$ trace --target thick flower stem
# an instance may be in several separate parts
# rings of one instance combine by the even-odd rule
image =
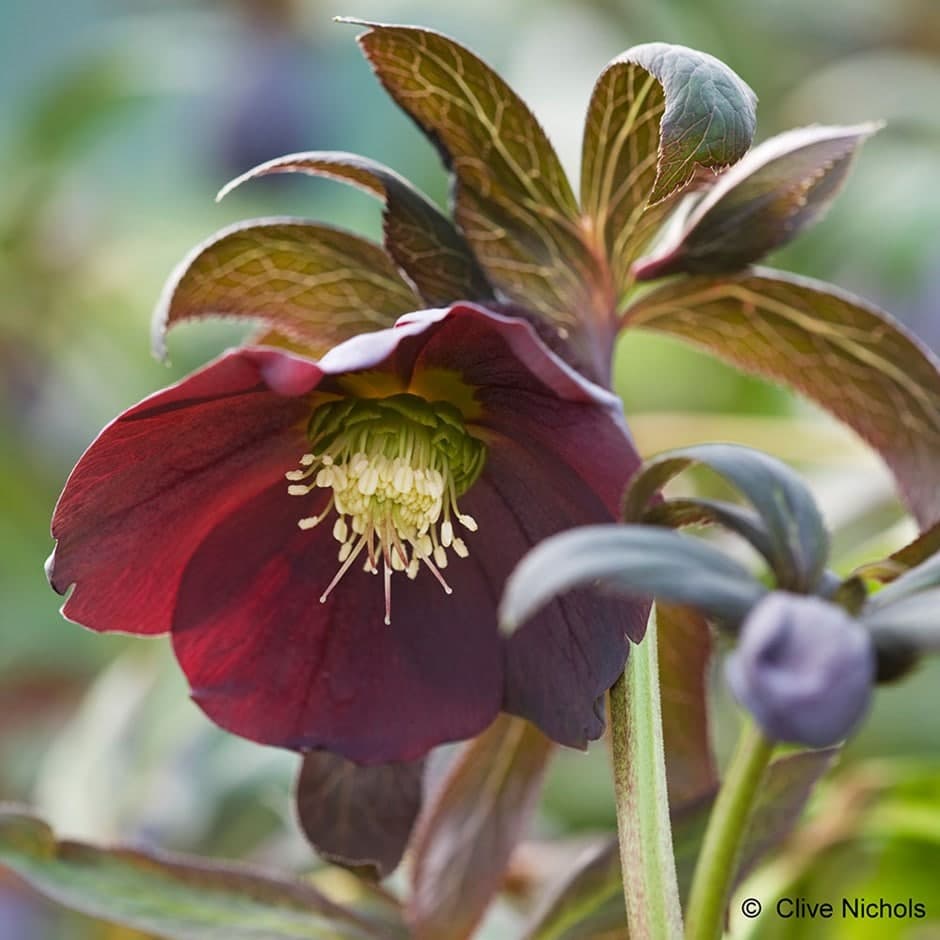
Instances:
[[[620,850],[630,940],[678,940],[682,934],[682,920],[676,876],[669,811],[662,730],[655,615],[651,615],[645,639],[632,650],[625,672],[610,691],[610,722]]]
[[[733,884],[742,843],[765,772],[774,750],[775,742],[766,738],[749,719],[741,732],[735,751],[711,814],[695,870],[686,913],[686,940],[717,940],[722,934],[725,912]]]

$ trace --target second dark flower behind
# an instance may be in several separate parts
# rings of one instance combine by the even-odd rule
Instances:
[[[197,704],[221,726],[256,741],[298,749],[325,748],[364,763],[413,759],[440,743],[478,734],[501,709],[530,719],[558,742],[581,747],[603,729],[603,694],[623,669],[629,638],[642,636],[645,610],[586,593],[568,596],[542,611],[538,624],[506,640],[498,636],[495,608],[510,569],[539,540],[578,523],[613,521],[625,480],[638,462],[616,398],[581,377],[541,343],[527,324],[469,304],[406,316],[397,327],[353,338],[318,362],[272,349],[239,349],[125,412],[105,429],[75,468],[57,507],[52,529],[58,543],[48,568],[53,587],[63,594],[74,584],[63,613],[92,629],[151,635],[169,631]]]

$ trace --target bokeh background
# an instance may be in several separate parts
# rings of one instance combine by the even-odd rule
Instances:
[[[366,197],[335,184],[303,179],[259,180],[216,206],[212,196],[228,178],[264,159],[302,149],[351,149],[386,162],[445,203],[447,180],[431,147],[383,95],[355,45],[356,28],[330,22],[338,14],[432,26],[453,35],[494,64],[534,108],[573,175],[577,173],[582,116],[596,75],[609,59],[634,43],[659,39],[703,48],[732,65],[760,95],[759,138],[796,125],[884,118],[888,126],[866,145],[843,195],[824,223],[774,260],[777,265],[834,281],[883,304],[936,348],[940,341],[940,13],[936,0],[659,0],[482,0],[456,5],[420,0],[203,0],[4,0],[0,6],[0,799],[32,804],[68,836],[239,857],[301,871],[316,864],[296,833],[288,799],[295,758],[223,736],[189,703],[165,643],[96,636],[62,620],[43,574],[50,513],[70,467],[103,424],[128,405],[194,367],[240,337],[227,323],[180,327],[170,341],[170,368],[149,356],[149,316],[168,271],[191,246],[227,222],[281,212],[324,219],[374,237],[379,233],[378,207]],[[887,689],[782,862],[757,874],[757,880],[825,901],[842,895],[935,900],[940,874],[940,669],[924,667],[904,686]],[[618,349],[616,382],[644,452],[718,437],[756,445],[800,463],[821,496],[845,568],[900,543],[910,531],[881,467],[855,439],[801,402],[664,339],[636,334]],[[537,836],[577,839],[614,825],[604,746],[558,760],[543,800]],[[142,936],[50,907],[0,871],[0,936],[5,940],[113,940]],[[932,901],[930,922],[768,923],[735,927],[741,937],[940,937],[940,901]],[[489,937],[510,937],[518,900],[499,904],[487,927]],[[725,751],[732,723],[724,706],[715,733]],[[834,813],[846,822],[834,835],[825,828]],[[535,850],[520,868],[539,868]]]

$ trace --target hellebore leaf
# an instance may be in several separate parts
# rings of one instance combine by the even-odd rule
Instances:
[[[385,249],[414,285],[427,307],[443,306],[457,300],[487,299],[492,297],[492,290],[464,238],[449,219],[422,193],[396,172],[371,159],[350,153],[321,151],[287,155],[261,164],[228,183],[217,196],[219,200],[248,180],[277,173],[300,173],[348,182],[384,201],[383,224]]]
[[[651,258],[640,261],[633,270],[638,281],[679,273],[708,274],[727,272],[743,268],[786,243],[820,219],[843,184],[858,145],[880,127],[871,123],[848,127],[809,127],[792,130],[774,137],[759,145],[723,174],[691,212],[678,235]]]
[[[698,464],[708,467],[734,486],[755,508],[763,525],[757,530],[748,519],[729,516],[727,521],[738,524],[735,530],[746,537],[751,531],[759,541],[754,546],[760,551],[769,549],[768,560],[775,572],[779,586],[796,591],[810,591],[817,585],[828,558],[828,536],[820,513],[811,493],[800,477],[782,462],[756,450],[731,444],[705,444],[661,453],[648,461],[631,482],[624,502],[624,516],[628,519],[640,518],[646,506],[666,483],[689,467]]]
[[[940,551],[940,523],[937,523],[922,533],[914,540],[884,559],[863,565],[853,573],[857,576],[886,583],[892,582],[909,570],[924,562]]]
[[[585,213],[592,222],[596,238],[612,265],[615,290],[620,294],[630,285],[630,264],[664,216],[651,208],[687,184],[698,167],[721,168],[741,158],[750,146],[756,122],[756,96],[734,72],[714,57],[682,46],[654,43],[636,46],[610,62],[596,82],[587,114],[582,153],[581,199]]]
[[[703,617],[691,608],[657,603],[656,610],[661,712],[670,806],[675,810],[695,802],[716,788],[718,779],[709,726],[708,689],[708,674],[713,648],[711,630]]]
[[[75,910],[173,940],[367,940],[384,936],[369,921],[333,903],[305,883],[279,880],[244,867],[178,856],[119,849],[102,849],[76,842],[57,841],[49,827],[40,820],[9,806],[0,811],[0,865],[10,868],[46,896]]]
[[[298,817],[306,837],[321,856],[335,863],[354,868],[369,868],[377,878],[384,878],[396,868],[403,855],[421,806],[423,761],[363,766],[326,751],[313,751],[304,756],[295,791]]]
[[[524,102],[492,69],[471,52],[440,33],[413,27],[360,23],[370,28],[357,39],[383,86],[440,151],[444,161],[455,177],[455,218],[491,283],[513,300],[544,315],[560,327],[571,328],[578,326],[578,314],[593,307],[592,291],[599,282],[598,265],[583,241],[578,205],[559,160],[546,135]]]
[[[940,652],[940,589],[934,587],[895,600],[888,604],[875,607],[862,615],[861,620],[871,633],[876,646],[889,648],[900,643],[902,648],[912,653],[927,652]]]
[[[255,220],[221,230],[189,254],[170,277],[154,315],[152,341],[155,354],[165,356],[165,332],[179,321],[213,316],[245,318],[262,322],[284,337],[295,340],[320,354],[339,342],[360,333],[392,326],[398,317],[423,305],[379,246],[344,231],[299,220],[282,218]]]
[[[927,526],[940,518],[940,490],[934,484],[935,468],[940,457],[940,372],[935,356],[887,314],[847,293],[817,281],[763,268],[733,276],[682,278],[659,287],[642,296],[625,314],[626,325],[662,332],[688,340],[744,370],[788,384],[842,420],[878,451],[894,474],[900,490],[918,521]]]
[[[485,732],[467,744],[436,789],[433,800],[421,817],[413,845],[414,864],[408,914],[416,940],[461,940],[469,936],[503,881],[510,856],[533,810],[547,763],[555,745],[536,728],[522,719],[501,715]]]
[[[893,553],[890,557],[893,562],[908,568],[915,567],[940,552],[940,523],[936,523],[907,545]]]
[[[630,940],[626,931],[620,859],[616,839],[589,853],[548,898],[535,915],[523,940]],[[838,753],[838,747],[787,754],[774,760],[768,768],[743,841],[735,882],[739,884],[767,854],[782,843],[795,828],[815,785],[829,769]],[[686,897],[713,800],[717,791],[717,786],[700,801],[672,814],[673,838],[681,896]]]
[[[890,605],[923,592],[940,588],[940,554],[935,554],[895,578],[870,598],[866,611],[880,610]]]
[[[743,841],[735,884],[740,883],[757,865],[768,854],[785,840],[795,828],[815,786],[833,764],[840,750],[838,746],[823,749],[800,751],[783,755],[773,760],[766,772]]]
[[[548,538],[527,554],[508,579],[501,604],[501,622],[506,632],[512,632],[555,596],[576,587],[594,584],[603,589],[631,596],[651,596],[675,604],[693,605],[703,613],[734,623],[740,622],[767,591],[745,568],[717,549],[695,538],[657,527],[638,525],[597,525],[580,527]]]
[[[700,498],[672,498],[655,503],[644,510],[638,519],[640,523],[676,528],[688,526],[719,525],[745,538],[769,562],[773,555],[774,547],[771,537],[759,515],[748,508],[730,503]]]
[[[523,940],[595,940],[601,938],[612,940],[629,940],[623,896],[623,886],[618,841],[614,839],[609,842],[585,853],[575,866],[536,911],[530,924],[523,934]]]

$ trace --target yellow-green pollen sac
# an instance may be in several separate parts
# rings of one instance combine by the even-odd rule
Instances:
[[[312,451],[300,457],[301,468],[287,473],[290,495],[304,496],[318,489],[331,490],[329,502],[320,514],[299,519],[300,529],[315,528],[335,510],[333,535],[340,544],[338,558],[341,566],[319,600],[323,603],[355,561],[365,552],[364,570],[378,574],[378,560],[383,560],[385,587],[385,623],[391,623],[391,573],[402,572],[415,579],[422,564],[430,570],[448,594],[453,592],[441,572],[448,564],[447,550],[464,559],[469,553],[465,542],[456,534],[455,525],[475,533],[477,521],[459,510],[457,501],[479,477],[486,459],[485,445],[468,433],[460,410],[445,401],[429,402],[417,396],[405,393],[379,399],[346,398],[325,403],[316,408],[307,427]]]

